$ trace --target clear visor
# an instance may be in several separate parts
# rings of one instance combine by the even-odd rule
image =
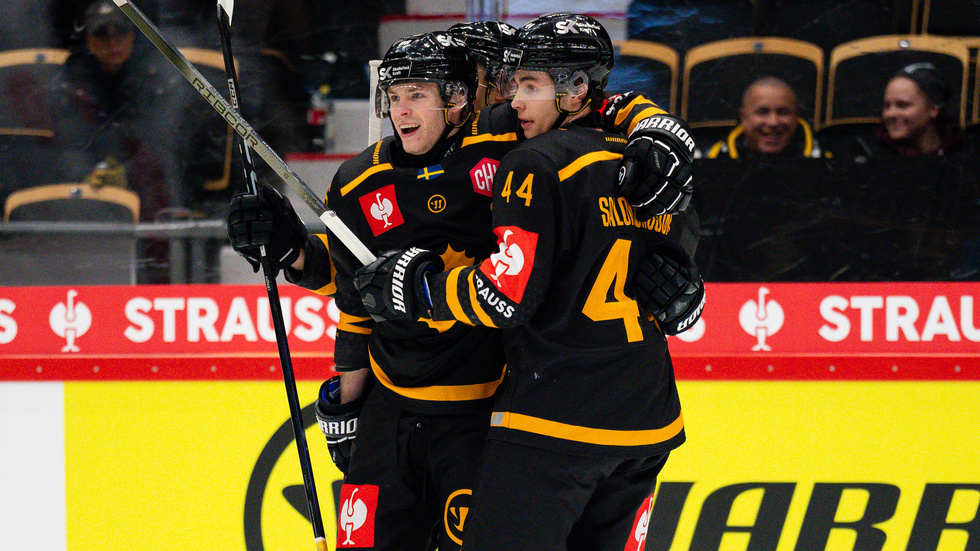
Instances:
[[[500,69],[497,85],[500,94],[507,100],[521,99],[530,101],[539,100],[552,100],[570,93],[577,94],[588,88],[588,77],[584,71],[564,68],[548,69],[531,69],[521,68],[505,65]]]
[[[397,80],[385,82],[378,85],[375,101],[375,107],[376,115],[380,118],[389,117],[392,109],[399,108],[417,110],[445,110],[467,101],[467,86],[460,82],[452,82],[436,79],[416,79],[409,80]]]

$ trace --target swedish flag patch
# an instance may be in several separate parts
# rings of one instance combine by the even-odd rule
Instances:
[[[432,166],[420,169],[417,175],[417,179],[424,179],[429,180],[437,177],[444,174],[444,170],[439,163]]]

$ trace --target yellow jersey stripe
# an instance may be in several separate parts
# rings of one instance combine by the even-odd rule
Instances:
[[[635,98],[624,108],[618,111],[614,123],[616,127],[622,125],[631,112],[640,105],[649,105],[656,108],[656,104],[642,95]],[[639,119],[635,118],[634,117],[633,122],[630,126],[630,131],[633,127]]]
[[[580,170],[589,165],[598,162],[610,160],[620,159],[623,154],[606,151],[599,151],[583,155],[564,168],[559,171],[559,180],[564,181],[572,176]]]
[[[392,170],[393,168],[389,162],[371,167],[349,183],[341,188],[340,192],[343,197],[345,195],[366,179],[374,174],[387,170]]]
[[[336,283],[336,269],[332,261],[330,263],[330,283],[318,289],[314,290],[314,293],[322,295],[328,295],[328,296],[336,294],[337,290]],[[327,239],[327,235],[323,234],[314,234],[322,242],[329,252],[329,245]]]
[[[497,327],[484,310],[478,300],[474,283],[474,275],[476,270],[472,270],[469,274],[468,278],[467,278],[469,286],[469,299],[474,311],[482,325],[493,328]]]
[[[506,372],[506,364],[504,367],[499,378],[491,382],[466,385],[437,385],[421,387],[398,387],[389,379],[372,356],[370,362],[372,370],[378,381],[391,390],[404,397],[417,400],[434,401],[466,401],[484,399],[492,397],[503,379]]]
[[[641,121],[652,116],[667,114],[667,112],[654,105],[653,106],[642,111],[633,118],[628,128],[627,135],[629,135],[634,129],[636,125]]]
[[[675,421],[660,429],[642,430],[611,430],[571,425],[530,416],[508,412],[493,412],[491,419],[491,426],[500,427],[553,437],[566,440],[599,445],[624,446],[641,446],[657,444],[668,440],[679,434],[684,426],[682,413]]]
[[[458,299],[458,282],[460,274],[464,267],[451,269],[447,277],[446,294],[447,304],[454,317],[458,320],[470,325],[474,325],[473,323],[465,313]]]
[[[510,141],[516,141],[517,137],[516,132],[498,135],[488,134],[481,134],[476,136],[464,137],[461,147],[467,147],[465,146],[491,141],[499,142]]]
[[[351,333],[363,334],[370,335],[372,331],[371,327],[366,327],[357,324],[372,320],[370,317],[365,317],[355,316],[341,312],[337,329]]]

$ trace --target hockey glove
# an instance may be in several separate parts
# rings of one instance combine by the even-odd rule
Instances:
[[[366,393],[357,399],[346,403],[340,404],[340,376],[334,376],[326,381],[321,385],[315,409],[316,418],[321,429],[325,436],[331,458],[339,470],[346,475],[357,430],[358,419],[363,405]]]
[[[252,265],[254,272],[260,269],[260,247],[264,245],[273,267],[277,269],[288,267],[296,261],[306,242],[308,233],[306,227],[293,209],[288,199],[282,196],[271,186],[263,185],[257,194],[238,194],[233,197],[230,204],[227,223],[228,233],[232,247]]]
[[[642,261],[634,280],[634,289],[639,303],[642,309],[656,318],[665,335],[676,335],[692,327],[700,317],[705,303],[705,296],[702,279],[692,259],[678,246],[669,243],[660,247],[657,252]]]
[[[621,163],[618,178],[619,191],[633,206],[639,219],[645,220],[658,214],[683,212],[687,207],[693,193],[692,165],[695,145],[686,124],[679,119],[668,115],[655,115],[639,122],[630,135]]]
[[[369,265],[358,269],[355,273],[354,284],[361,296],[362,301],[367,311],[375,321],[398,319],[417,320],[422,317],[431,317],[431,302],[428,296],[428,285],[424,275],[429,273],[442,271],[444,264],[440,256],[430,251],[413,247],[406,251],[395,250],[384,253]]]

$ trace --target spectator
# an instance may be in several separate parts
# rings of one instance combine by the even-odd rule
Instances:
[[[799,110],[795,92],[785,81],[773,76],[765,76],[748,85],[743,95],[740,111],[740,123],[725,139],[714,144],[707,153],[708,158],[726,157],[731,158],[777,155],[791,157],[801,157],[819,158],[823,155],[808,123],[799,116]]]
[[[125,168],[127,185],[138,193],[141,201],[140,220],[154,220],[158,212],[179,200],[180,190],[174,183],[176,170],[172,143],[166,130],[179,108],[171,98],[180,76],[174,71],[164,73],[159,65],[166,62],[160,57],[147,55],[150,51],[147,44],[137,39],[135,28],[111,0],[99,0],[88,7],[85,13],[84,50],[73,54],[66,61],[63,74],[56,88],[59,114],[55,136],[63,149],[64,162],[70,180],[81,181],[100,163],[115,159]],[[138,283],[162,283],[168,281],[166,241],[148,241],[142,245]]]
[[[964,149],[965,137],[963,130],[957,120],[946,112],[951,100],[951,90],[943,76],[932,63],[920,62],[905,66],[888,81],[884,93],[881,125],[878,130],[877,136],[882,152],[905,156],[941,155]]]

